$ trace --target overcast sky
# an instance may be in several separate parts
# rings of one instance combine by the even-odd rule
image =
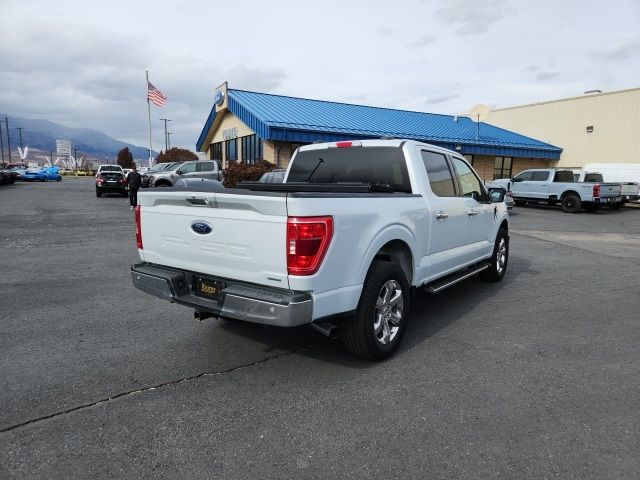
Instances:
[[[172,145],[193,149],[212,105],[215,87],[227,80],[231,88],[436,113],[462,114],[478,103],[499,107],[572,96],[593,89],[608,91],[640,86],[640,0],[535,0],[457,0],[371,1],[324,0],[320,2],[282,1],[142,1],[0,0],[0,111],[19,117],[48,119],[69,126],[95,129],[140,146],[148,146],[145,70],[149,69],[151,82],[169,98],[165,108],[151,107],[154,148],[160,148],[163,137],[162,117],[171,118]]]

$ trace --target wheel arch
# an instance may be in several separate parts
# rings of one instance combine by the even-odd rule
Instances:
[[[564,199],[566,196],[571,195],[578,196],[576,197],[581,198],[578,192],[571,190],[563,192],[561,199]]]
[[[405,226],[396,224],[388,227],[382,231],[372,240],[367,249],[360,267],[359,278],[363,283],[374,260],[381,260],[390,261],[398,264],[405,274],[408,282],[412,284],[415,268],[415,256],[414,252],[417,252],[417,242],[411,233]]]

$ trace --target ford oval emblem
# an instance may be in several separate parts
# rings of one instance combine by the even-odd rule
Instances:
[[[191,225],[191,229],[196,233],[204,235],[207,234],[211,233],[213,229],[210,225],[204,222],[195,222]]]

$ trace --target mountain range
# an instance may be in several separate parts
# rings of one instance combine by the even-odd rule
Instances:
[[[22,127],[22,142],[24,146],[46,152],[53,150],[55,155],[56,145],[56,139],[71,140],[71,149],[76,149],[90,158],[98,159],[102,161],[106,158],[114,159],[118,151],[127,146],[135,159],[148,159],[148,149],[130,144],[113,138],[103,133],[94,130],[83,128],[73,128],[42,119],[30,119],[15,117],[0,113],[0,128],[5,157],[7,159],[7,136],[5,118],[8,117],[12,153],[14,161],[18,161],[17,148],[20,144],[18,127]],[[153,157],[158,154],[154,150]]]

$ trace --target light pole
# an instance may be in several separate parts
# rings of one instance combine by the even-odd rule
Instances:
[[[20,145],[20,149],[23,150],[23,146],[22,131],[25,128],[23,127],[16,127],[16,128],[19,132]]]
[[[5,125],[6,123],[7,138],[8,152],[9,162],[7,163],[11,163],[11,154],[10,139],[9,128],[8,117],[5,117]]]
[[[169,142],[167,128],[167,122],[172,121],[171,119],[162,118],[159,120],[164,121],[165,145],[165,153],[169,146]]]
[[[2,160],[3,165],[4,163],[5,158],[4,155],[4,140],[2,136],[2,122],[0,122],[0,148]]]
[[[170,139],[170,134],[171,136],[172,132],[166,132],[167,138],[168,147],[170,150],[171,146]]]

